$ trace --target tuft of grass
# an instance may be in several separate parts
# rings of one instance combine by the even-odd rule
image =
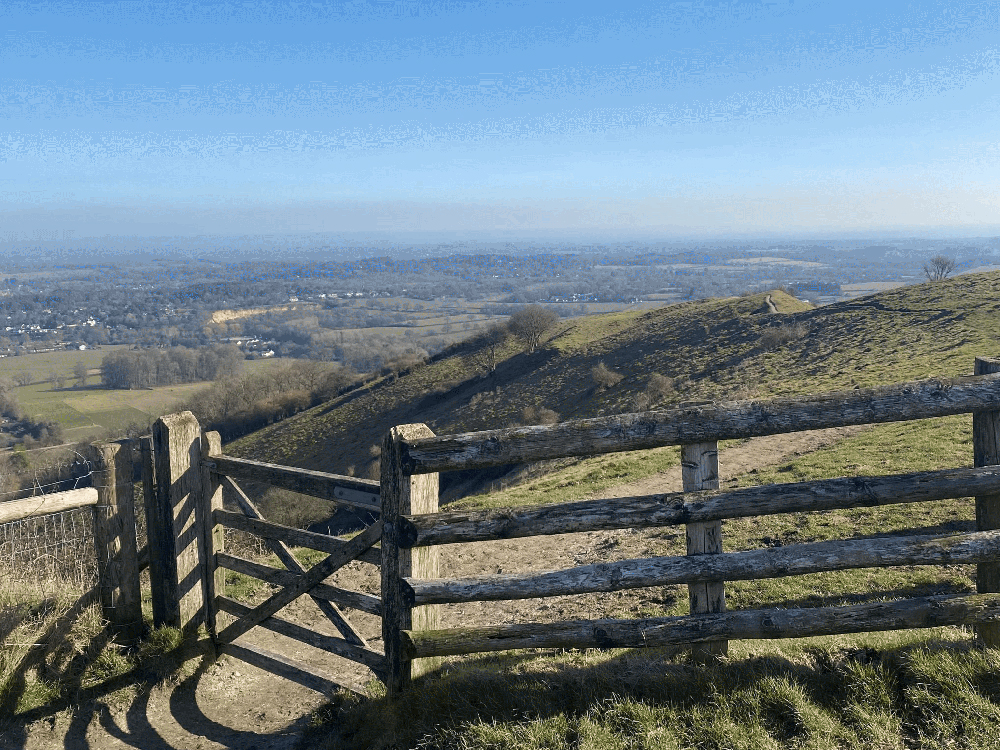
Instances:
[[[739,644],[726,662],[701,666],[668,652],[603,651],[503,654],[471,659],[420,679],[399,699],[345,697],[324,713],[328,750],[403,747],[473,750],[503,747],[532,748],[748,748],[927,748],[1000,746],[1000,708],[995,701],[995,685],[1000,676],[1000,652],[971,647],[960,629],[944,628],[929,632],[874,635],[869,646],[855,638],[848,646],[839,638],[818,638],[786,643],[768,653],[753,655]]]

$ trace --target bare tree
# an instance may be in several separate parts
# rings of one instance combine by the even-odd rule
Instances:
[[[559,319],[558,314],[540,305],[534,304],[522,308],[513,314],[508,321],[508,330],[523,343],[529,352],[533,352],[538,346],[543,335],[556,325]]]
[[[503,325],[494,323],[473,338],[470,343],[475,349],[470,356],[471,361],[479,368],[483,369],[491,376],[496,370],[502,350],[506,344],[510,334],[509,330]]]
[[[946,279],[956,268],[957,262],[953,259],[943,255],[938,255],[931,258],[928,263],[923,266],[923,270],[929,281],[934,281]]]
[[[74,365],[73,371],[74,375],[77,380],[77,385],[81,387],[86,386],[89,373],[89,369],[83,361],[77,361]]]
[[[18,386],[23,386],[30,385],[34,380],[34,375],[32,371],[28,370],[21,370],[14,375],[14,379]]]

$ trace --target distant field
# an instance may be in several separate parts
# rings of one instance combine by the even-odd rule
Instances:
[[[93,374],[89,386],[58,389],[50,382],[38,383],[14,389],[15,396],[27,414],[38,420],[53,420],[62,425],[69,440],[81,440],[109,429],[121,429],[132,423],[143,423],[170,411],[173,406],[211,385],[210,381],[161,387],[149,390],[108,390],[99,385],[99,375]],[[289,363],[286,358],[246,361],[243,371],[255,371],[277,368]],[[56,352],[17,358],[24,359],[62,353]],[[66,353],[82,357],[90,352],[71,352]],[[68,367],[70,372],[77,359],[70,359]],[[111,347],[93,353],[103,356]],[[101,363],[98,357],[95,369]]]
[[[33,353],[16,356],[0,357],[0,376],[14,376],[22,371],[32,374],[32,382],[44,382],[52,375],[60,375],[67,378],[72,377],[73,369],[77,362],[82,361],[93,370],[98,369],[104,356],[110,352],[130,348],[126,345],[108,345],[98,349],[77,350],[65,349],[48,352]]]

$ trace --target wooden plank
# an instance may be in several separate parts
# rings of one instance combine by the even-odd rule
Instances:
[[[635,620],[606,620],[504,625],[429,631],[404,631],[405,647],[412,657],[443,656],[533,648],[628,648],[665,646],[722,640],[793,638],[878,631],[902,630],[1000,621],[1000,594],[937,596],[849,606],[802,609],[770,609]]]
[[[163,591],[167,612],[166,624],[187,631],[195,629],[205,621],[205,608],[203,576],[205,571],[203,541],[199,523],[204,522],[200,508],[202,495],[201,474],[197,467],[200,457],[201,430],[197,420],[190,411],[160,417],[153,425],[157,512],[158,522],[165,533],[163,554],[164,572]]]
[[[171,610],[167,598],[171,587],[167,580],[170,570],[167,561],[173,556],[173,541],[172,528],[157,498],[153,440],[151,436],[140,437],[140,449],[143,492],[146,520],[147,546],[150,551],[149,557],[151,606],[154,627],[158,628],[168,624]]]
[[[978,467],[1000,464],[1000,410],[973,412],[973,437],[974,465]],[[980,531],[1000,529],[1000,491],[988,494],[976,494],[976,528]],[[993,560],[980,562],[977,566],[976,583],[978,593],[1000,593],[1000,556]],[[989,647],[1000,648],[1000,624],[991,623],[982,625],[977,629],[978,635]],[[976,357],[975,362],[975,375],[1000,374],[1000,359]]]
[[[400,451],[405,472],[417,474],[537,461],[554,458],[605,453],[853,425],[905,421],[1000,408],[1000,374],[946,379],[927,379],[868,389],[856,389],[802,397],[697,405],[674,409],[567,421],[552,425],[528,426],[406,440]]]
[[[1000,557],[1000,530],[945,536],[923,535],[829,541],[713,555],[655,557],[581,566],[559,571],[488,575],[457,579],[405,579],[412,601],[417,604],[507,600],[614,591],[695,581],[768,579],[835,570],[908,565],[956,564],[974,563]]]
[[[348,642],[367,648],[368,644],[366,640],[354,627],[342,612],[331,602],[316,596],[311,592],[310,594],[317,605]],[[262,515],[251,500],[231,477],[224,477],[223,483],[230,490],[246,516],[260,520],[264,520]],[[304,568],[294,556],[285,544],[268,538],[265,542],[286,568],[294,573],[301,574],[305,572]]]
[[[293,585],[300,575],[286,570],[281,570],[223,552],[217,554],[217,564],[221,567],[262,580],[268,583],[282,587]],[[336,602],[341,605],[381,617],[381,598],[372,595],[348,590],[321,583],[310,590],[310,594],[315,598]]]
[[[362,552],[368,549],[381,537],[382,531],[381,525],[377,524],[369,527],[344,545],[342,549],[326,558],[299,577],[296,583],[277,592],[255,608],[251,614],[229,625],[217,635],[217,641],[223,643],[231,642],[251,628],[276,612],[321,582],[335,571],[355,558]]]
[[[135,644],[141,636],[143,625],[132,479],[133,475],[132,453],[130,440],[97,446],[100,456],[100,465],[94,476],[99,500],[94,507],[94,543],[96,554],[103,616],[114,628],[117,639],[126,644]]]
[[[251,518],[241,513],[219,509],[214,512],[215,521],[227,527],[248,532],[266,539],[271,539],[332,554],[344,548],[349,541],[339,537],[307,531],[274,523],[260,519]],[[375,565],[381,565],[381,556],[378,550],[371,550],[359,555],[357,559]]]
[[[223,496],[221,484],[211,472],[206,464],[215,456],[221,454],[222,446],[220,433],[213,431],[203,432],[201,439],[201,499],[200,516],[203,520],[199,524],[202,535],[205,568],[204,577],[205,623],[209,632],[214,634],[223,623],[217,623],[215,604],[217,597],[225,595],[225,572],[216,565],[215,553],[224,551],[224,527],[215,521],[214,511],[223,507]]]
[[[719,472],[718,445],[715,441],[694,443],[683,445],[681,450],[682,488],[685,492],[719,489]],[[720,520],[705,522],[691,522],[686,525],[686,550],[688,556],[715,555],[722,553],[722,529]],[[720,580],[688,582],[690,614],[725,612],[725,598],[724,583]],[[696,645],[692,651],[692,657],[695,661],[704,662],[723,656],[727,653],[728,645],[726,641],[715,641]]]
[[[292,467],[277,465],[224,455],[215,456],[213,471],[218,474],[246,480],[256,481],[328,500],[336,503],[375,512],[379,510],[379,482]]]
[[[454,511],[403,517],[400,522],[400,546],[422,546],[604,530],[657,527],[693,522],[787,513],[877,506],[907,502],[923,502],[1000,492],[1000,465],[873,477],[851,477],[750,487],[734,490],[687,493],[679,492],[553,504],[482,510]]]
[[[432,513],[438,510],[439,492],[438,474],[411,477],[403,470],[401,449],[404,441],[433,435],[432,431],[424,424],[394,426],[384,437],[381,454],[382,520],[384,531],[382,542],[382,590],[383,608],[382,633],[387,665],[386,676],[387,695],[391,698],[399,695],[409,684],[412,678],[435,667],[435,662],[416,663],[405,654],[402,648],[401,632],[405,630],[437,629],[440,623],[439,607],[415,607],[407,600],[403,579],[411,575],[422,576],[437,575],[439,564],[437,547],[427,547],[412,549],[401,548],[398,543],[399,519],[404,514]]]
[[[343,688],[362,696],[367,697],[365,690],[351,681],[341,678],[337,680],[315,667],[295,662],[280,654],[247,644],[228,643],[220,648],[221,653],[243,661],[271,673],[276,674],[290,681],[331,697]]]
[[[385,667],[384,656],[375,650],[350,643],[344,639],[321,634],[297,624],[273,615],[261,622],[259,626],[360,664],[368,667],[377,674],[381,674]],[[217,603],[220,610],[238,618],[245,617],[252,613],[252,608],[225,596],[219,598]]]
[[[3,524],[50,514],[63,512],[96,505],[98,501],[98,491],[92,487],[87,487],[62,492],[36,496],[19,500],[0,502],[0,524]]]

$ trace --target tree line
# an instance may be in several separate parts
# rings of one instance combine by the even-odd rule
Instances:
[[[110,352],[103,357],[100,368],[102,382],[105,387],[116,389],[136,389],[203,381],[235,376],[240,370],[245,357],[235,346],[218,345],[191,350],[185,347]]]

